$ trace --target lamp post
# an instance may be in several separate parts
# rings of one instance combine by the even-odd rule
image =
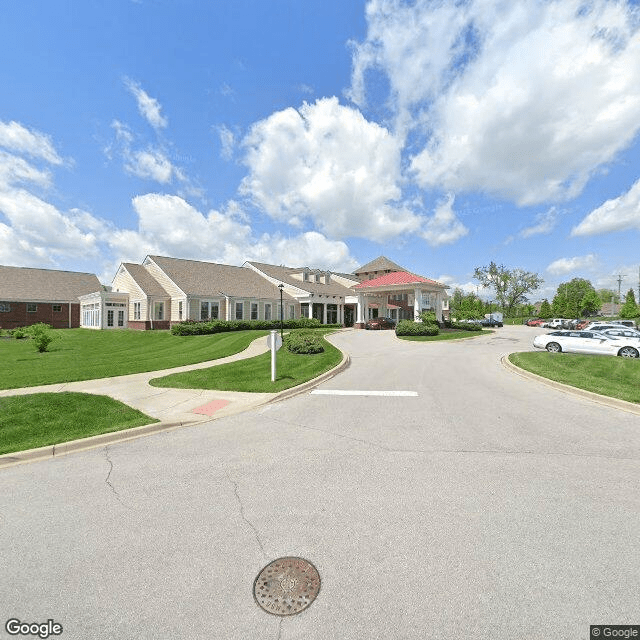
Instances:
[[[280,298],[281,302],[280,309],[280,327],[281,337],[283,340],[283,295],[284,283],[279,283],[278,287],[280,291]]]

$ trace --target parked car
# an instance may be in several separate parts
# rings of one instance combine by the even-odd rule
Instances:
[[[640,339],[607,335],[596,331],[557,331],[536,336],[533,341],[533,347],[541,349],[545,349],[551,353],[566,352],[587,354],[620,356],[627,358],[638,358],[640,354]]]
[[[608,321],[594,321],[587,324],[586,329],[589,330],[593,329],[595,330],[599,330],[605,327],[608,328],[615,328],[619,326],[627,327],[632,329],[636,329],[637,327],[635,322],[631,320],[612,320]]]
[[[377,317],[369,320],[365,323],[365,329],[375,330],[390,329],[395,329],[396,323],[392,318],[386,317]]]
[[[479,321],[479,322],[482,326],[493,327],[502,327],[504,323],[494,318],[484,318]]]
[[[560,329],[565,323],[569,322],[569,320],[568,319],[560,318],[555,318],[548,321],[544,324],[543,323],[543,327],[548,328]]]
[[[640,330],[632,329],[622,326],[618,328],[610,328],[604,329],[598,328],[598,331],[607,335],[623,337],[640,338]]]
[[[539,318],[538,319],[534,319],[527,321],[526,325],[530,326],[539,327],[545,324],[546,320]]]

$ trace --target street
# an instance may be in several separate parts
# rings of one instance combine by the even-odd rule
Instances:
[[[8,637],[6,620],[62,624],[62,640],[89,639],[355,639],[588,640],[590,624],[640,624],[640,416],[593,402],[516,375],[499,363],[502,354],[529,349],[538,329],[507,325],[492,334],[463,341],[427,343],[400,341],[392,331],[348,331],[330,337],[333,343],[352,357],[350,367],[313,391],[242,414],[103,448],[0,470],[2,577],[0,589],[1,638]],[[282,556],[299,556],[315,564],[322,583],[317,599],[300,614],[281,618],[258,608],[251,589],[262,567]]]

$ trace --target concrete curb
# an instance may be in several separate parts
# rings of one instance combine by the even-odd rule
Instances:
[[[585,390],[549,379],[530,372],[521,368],[509,361],[510,353],[501,358],[501,362],[504,367],[514,373],[526,379],[540,382],[558,390],[585,398],[602,405],[621,410],[638,415],[640,415],[640,406],[634,403],[606,396]]]
[[[292,388],[285,390],[262,402],[248,406],[239,406],[233,411],[220,415],[196,417],[191,421],[171,422],[158,422],[133,428],[94,436],[39,448],[0,455],[0,469],[20,464],[44,460],[69,454],[101,447],[187,426],[192,426],[224,418],[274,402],[281,401],[303,393],[340,373],[350,365],[350,357],[343,353],[343,357],[340,363],[334,368],[307,382]]]

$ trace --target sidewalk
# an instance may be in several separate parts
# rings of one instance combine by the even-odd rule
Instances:
[[[214,414],[218,417],[234,414],[264,403],[278,395],[267,393],[249,393],[218,391],[195,389],[175,389],[154,387],[149,384],[149,380],[171,374],[212,367],[239,360],[255,357],[268,351],[266,336],[252,342],[244,351],[220,359],[163,370],[115,377],[6,390],[0,391],[0,397],[23,395],[38,393],[77,392],[108,396],[120,401],[164,423],[183,425],[201,422],[209,419]]]
[[[191,389],[177,389],[154,387],[149,384],[149,380],[171,374],[211,367],[260,355],[268,351],[267,335],[253,341],[244,351],[216,360],[162,370],[115,377],[14,389],[0,391],[0,398],[38,393],[75,392],[109,396],[160,421],[152,424],[31,450],[0,455],[0,468],[28,461],[45,459],[81,450],[97,447],[183,426],[192,425],[243,412],[277,399],[284,399],[317,385],[321,381],[334,375],[349,365],[349,356],[343,355],[342,361],[337,367],[306,383],[277,393],[256,393]]]

